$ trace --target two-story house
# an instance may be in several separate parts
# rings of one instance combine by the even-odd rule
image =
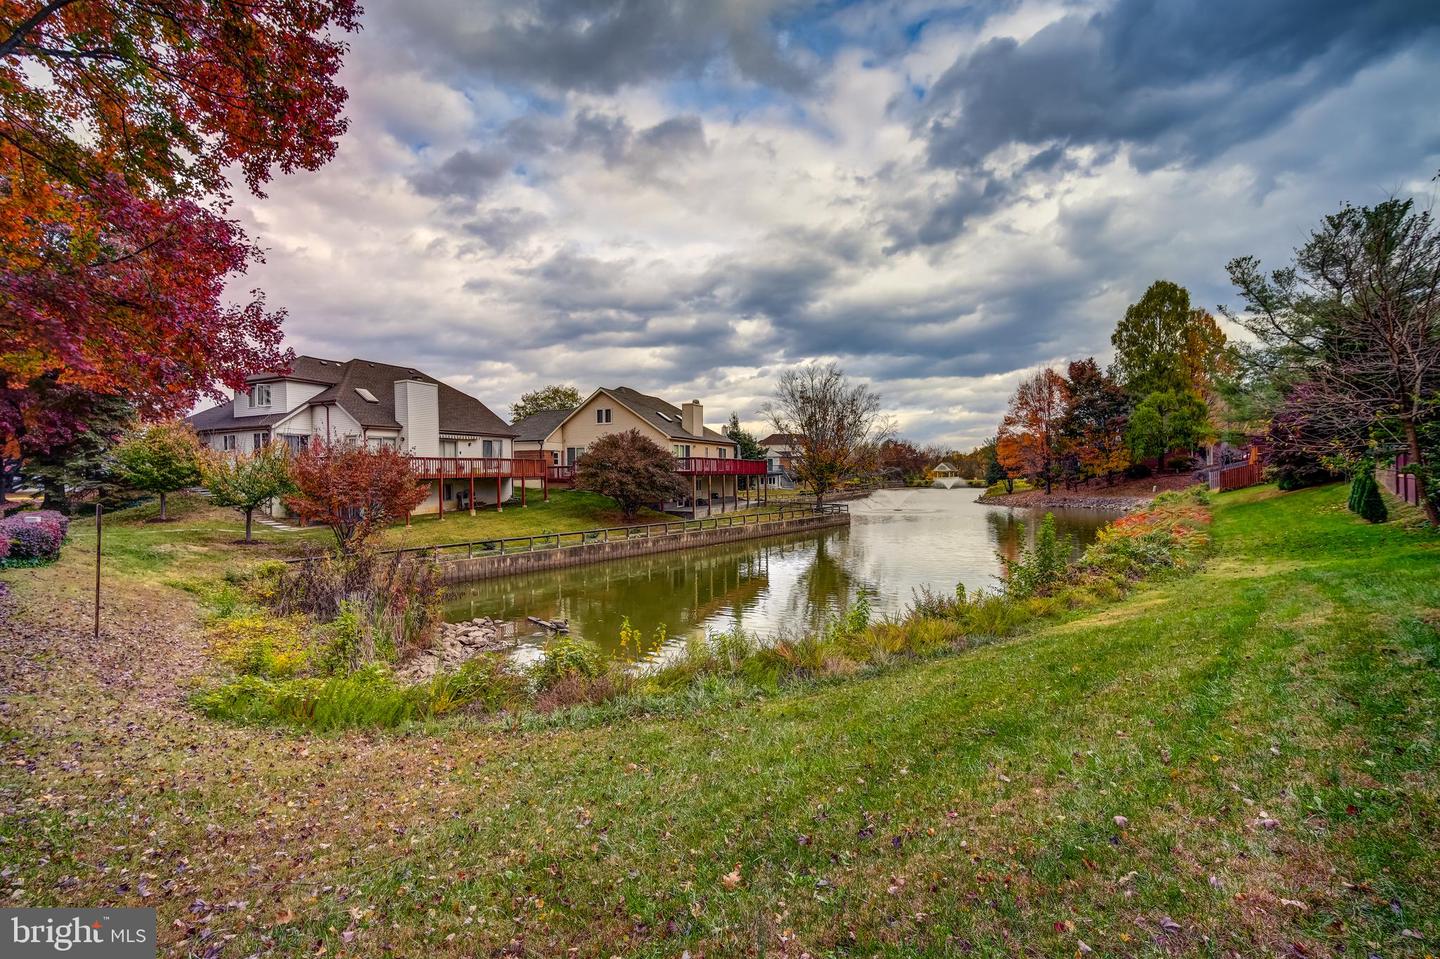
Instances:
[[[766,451],[766,483],[770,488],[793,489],[796,485],[794,466],[801,454],[803,437],[794,434],[782,433],[772,433],[758,442]]]
[[[539,413],[515,423],[517,456],[537,456],[548,466],[551,480],[564,483],[573,477],[575,463],[590,444],[603,435],[635,429],[675,455],[678,472],[689,481],[691,495],[675,506],[680,512],[707,512],[716,507],[722,511],[739,503],[738,476],[763,473],[763,463],[738,459],[738,444],[704,424],[704,406],[696,399],[678,406],[627,387],[601,387],[573,410]]]
[[[359,359],[339,361],[299,355],[288,371],[253,374],[228,403],[191,415],[188,420],[206,443],[216,450],[250,452],[270,442],[284,442],[297,451],[315,439],[392,447],[413,457],[418,477],[431,484],[432,495],[414,511],[419,514],[503,504],[515,494],[515,480],[530,477],[544,476],[533,464],[514,461],[515,430],[477,399],[415,369]]]

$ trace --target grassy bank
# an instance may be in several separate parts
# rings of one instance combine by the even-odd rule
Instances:
[[[844,682],[814,685],[759,701],[701,708],[675,718],[515,733],[451,723],[398,736],[309,736],[199,722],[179,703],[136,698],[151,670],[170,671],[169,648],[196,640],[181,627],[145,634],[152,662],[116,652],[133,673],[123,681],[86,663],[107,654],[60,625],[23,632],[51,595],[21,590],[27,607],[0,628],[6,684],[3,844],[11,904],[156,904],[167,954],[201,953],[218,942],[224,955],[566,955],[948,955],[971,954],[1430,955],[1440,937],[1440,729],[1440,550],[1432,532],[1397,523],[1371,527],[1344,511],[1345,490],[1331,487],[1281,495],[1264,488],[1220,497],[1212,530],[1216,553],[1203,571],[1010,640]]]

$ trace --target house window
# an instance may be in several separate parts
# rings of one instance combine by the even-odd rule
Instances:
[[[455,458],[458,454],[458,442],[454,440],[442,440],[440,443],[440,456],[448,458]]]
[[[597,424],[608,424],[612,422],[612,410],[609,408],[596,409],[596,420]]]
[[[262,407],[267,407],[271,405],[271,385],[261,385],[253,386],[248,392],[248,406],[251,408]]]
[[[292,453],[299,453],[308,447],[309,435],[296,435],[290,434],[284,436],[284,440]]]
[[[487,439],[482,441],[482,455],[486,458],[491,458],[497,456],[496,445],[496,441]]]
[[[234,434],[224,434],[221,438],[221,447],[222,451],[235,451],[237,448],[237,436]]]
[[[252,435],[252,449],[256,451],[260,450],[266,445],[267,439],[267,434],[263,432],[257,432]]]
[[[689,458],[691,455],[691,447],[687,444],[673,444],[672,449],[673,455],[680,458]]]
[[[383,449],[385,448],[394,449],[398,448],[398,441],[397,437],[383,436],[369,438],[369,443],[376,449]]]
[[[566,447],[566,465],[573,466],[581,455],[585,452],[583,447]]]
[[[723,447],[717,448],[717,459],[726,459],[727,455],[727,449]]]

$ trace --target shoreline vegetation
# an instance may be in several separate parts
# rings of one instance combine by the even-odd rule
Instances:
[[[921,591],[904,617],[873,622],[864,596],[818,631],[763,643],[742,630],[691,638],[679,655],[652,670],[633,666],[668,640],[626,626],[620,639],[628,657],[610,660],[592,643],[566,636],[552,638],[538,663],[526,670],[514,670],[504,655],[481,652],[458,668],[409,685],[394,676],[438,628],[434,569],[426,564],[411,564],[424,571],[401,577],[394,563],[381,575],[367,566],[376,559],[331,560],[292,571],[267,563],[228,575],[223,585],[199,593],[210,609],[209,627],[218,657],[234,674],[194,691],[190,702],[208,718],[255,724],[291,725],[326,730],[355,727],[392,727],[465,713],[486,717],[507,726],[671,712],[676,698],[720,696],[742,700],[772,694],[792,683],[861,675],[901,660],[951,653],[1012,635],[1031,624],[1114,601],[1151,576],[1195,568],[1208,548],[1209,498],[1199,487],[1160,494],[1148,510],[1117,519],[1075,563],[1067,563],[1071,544],[1057,541],[1050,517],[1041,521],[1037,543],[1007,569],[1007,582],[1000,590],[949,594]],[[355,583],[382,583],[359,599]]]
[[[220,569],[183,511],[167,551],[113,539],[130,575],[109,585],[99,643],[89,636],[88,529],[77,523],[57,564],[3,574],[13,588],[0,617],[0,664],[7,701],[0,750],[0,833],[8,866],[2,885],[12,905],[43,906],[82,902],[158,908],[162,955],[299,955],[581,955],[777,954],[1008,953],[1020,942],[1040,955],[1174,953],[1421,956],[1440,931],[1439,838],[1430,826],[1440,809],[1440,671],[1440,545],[1412,507],[1372,526],[1346,510],[1343,486],[1284,493],[1265,486],[1216,496],[1210,526],[1186,534],[1206,560],[1184,576],[1154,576],[1125,597],[1031,621],[1020,635],[936,656],[896,655],[855,675],[823,674],[751,696],[734,676],[706,675],[646,705],[647,721],[623,721],[625,700],[559,709],[505,726],[483,716],[419,722],[386,734],[216,723],[193,712],[184,691],[214,680],[198,601],[167,582]],[[1144,555],[1145,533],[1116,546]]]

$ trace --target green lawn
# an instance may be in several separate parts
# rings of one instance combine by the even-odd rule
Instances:
[[[6,720],[3,835],[14,904],[158,904],[166,949],[203,951],[199,930],[236,937],[222,954],[341,955],[711,956],[1151,955],[1428,956],[1440,939],[1440,540],[1411,523],[1368,526],[1345,511],[1343,487],[1282,494],[1266,487],[1220,497],[1213,528],[1218,553],[1203,573],[1144,589],[1125,601],[1000,644],[733,707],[579,730],[513,733],[458,722],[396,736],[317,736],[221,727],[184,716],[148,713],[128,726],[124,695],[83,676],[60,654],[48,682],[25,681]]]
[[[285,533],[254,523],[254,544],[243,544],[243,515],[236,510],[214,507],[201,497],[177,494],[169,496],[168,521],[157,522],[158,504],[154,502],[106,515],[103,549],[107,574],[162,579],[176,574],[189,578],[216,575],[246,559],[285,558],[302,555],[309,549],[333,547],[333,538],[327,529],[318,527]],[[552,490],[548,503],[542,500],[538,491],[526,507],[508,506],[502,511],[448,513],[441,520],[433,516],[415,517],[409,526],[396,526],[386,531],[379,540],[384,549],[628,525],[611,499],[584,491]],[[66,550],[67,562],[94,555],[93,520],[82,516],[72,520],[71,546]],[[644,509],[633,523],[660,522],[674,518]]]

